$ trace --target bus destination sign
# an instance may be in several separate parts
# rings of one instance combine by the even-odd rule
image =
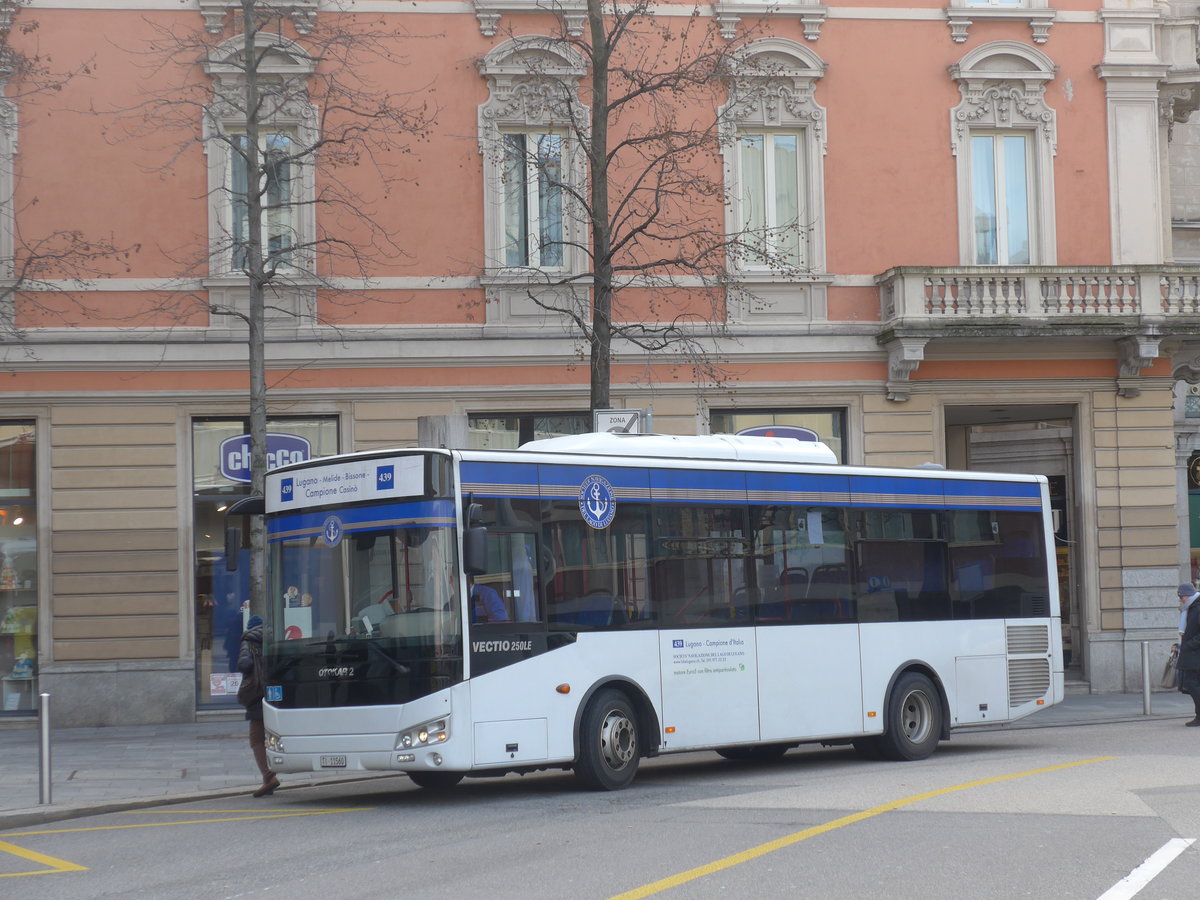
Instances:
[[[286,473],[269,473],[267,480],[267,512],[274,512],[306,507],[392,498],[418,496],[424,493],[424,458],[419,455],[378,459],[348,460]]]

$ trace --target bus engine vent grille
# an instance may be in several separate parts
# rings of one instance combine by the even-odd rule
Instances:
[[[1049,693],[1050,688],[1050,670],[1049,661],[1044,659],[1010,659],[1008,663],[1009,697],[1010,708],[1014,708]]]
[[[1049,653],[1049,634],[1045,625],[1012,625],[1007,628],[1008,654],[1044,654]]]

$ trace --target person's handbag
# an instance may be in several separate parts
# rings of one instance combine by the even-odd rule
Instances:
[[[1162,688],[1176,688],[1178,685],[1178,670],[1177,666],[1179,651],[1178,645],[1173,645],[1170,652],[1164,667],[1161,682]]]
[[[250,672],[243,674],[242,682],[237,691],[237,700],[243,707],[249,707],[264,698],[264,683],[261,651],[252,646],[251,651],[252,667]]]

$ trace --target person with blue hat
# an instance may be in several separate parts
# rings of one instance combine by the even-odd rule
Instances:
[[[252,793],[257,798],[271,795],[280,785],[277,775],[270,769],[266,748],[266,737],[263,710],[264,689],[262,647],[263,641],[263,619],[256,614],[247,620],[247,627],[242,636],[238,659],[238,668],[244,679],[238,691],[238,701],[247,708],[245,716],[249,723],[249,742],[257,765],[262,775],[262,785]]]

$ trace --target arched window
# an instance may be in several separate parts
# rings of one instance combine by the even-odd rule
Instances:
[[[316,112],[308,97],[307,79],[314,69],[313,60],[297,45],[280,36],[262,33],[256,36],[258,59],[249,65],[244,59],[241,35],[222,43],[204,65],[213,82],[213,100],[204,110],[204,144],[208,157],[210,212],[210,274],[238,276],[247,266],[248,228],[247,199],[251,191],[259,190],[263,204],[260,240],[267,269],[311,273],[315,222],[313,212],[315,189],[311,152],[317,141]],[[253,117],[258,133],[259,170],[251,172],[248,166],[246,77],[251,65],[257,76],[259,103]]]
[[[951,68],[951,75],[958,83],[962,100],[951,112],[951,145],[957,160],[957,185],[959,212],[960,262],[965,265],[1052,265],[1056,263],[1053,161],[1056,150],[1056,115],[1045,103],[1045,86],[1057,69],[1043,53],[1018,42],[998,41],[973,49]]]
[[[488,80],[489,98],[478,109],[479,142],[484,164],[485,269],[489,275],[529,279],[554,278],[580,270],[587,227],[571,194],[586,183],[577,135],[584,133],[589,111],[579,100],[579,83],[586,71],[585,61],[566,43],[542,36],[520,36],[493,49],[481,63],[481,72]]]
[[[738,249],[731,255],[736,269],[742,276],[824,271],[823,158],[826,150],[825,111],[814,99],[815,84],[824,74],[825,64],[815,53],[796,43],[781,39],[755,41],[739,52],[728,73],[728,100],[721,110],[722,144],[730,199],[726,229]]]

